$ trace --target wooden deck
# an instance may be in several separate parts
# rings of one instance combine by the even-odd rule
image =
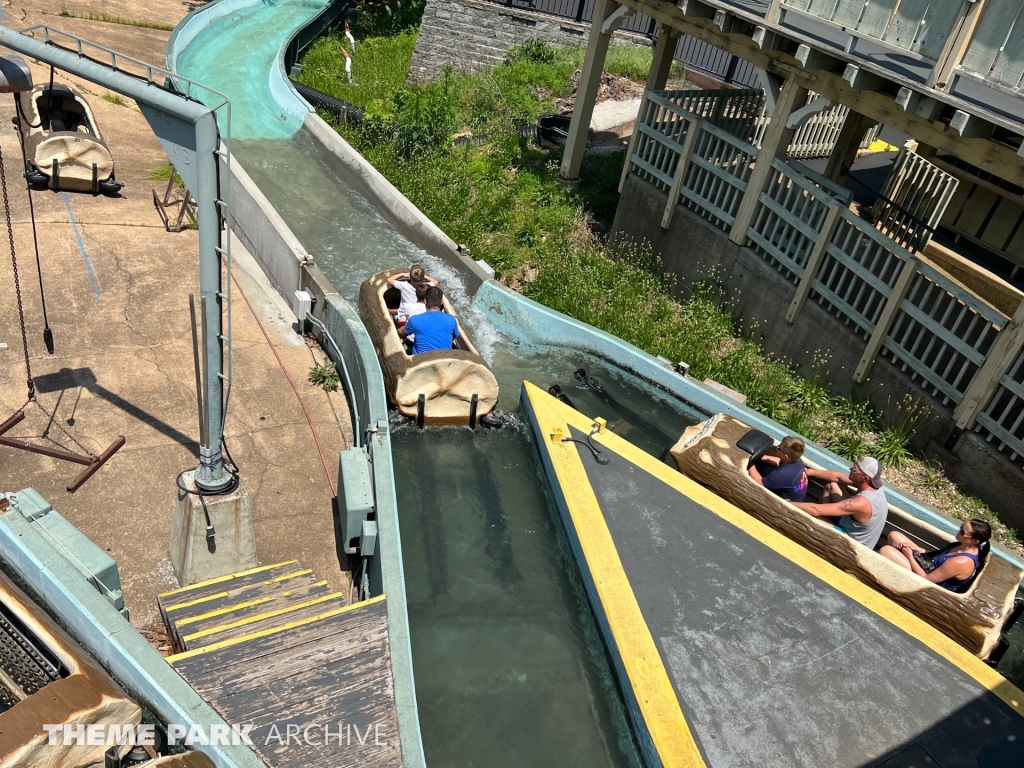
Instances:
[[[402,761],[392,676],[385,596],[350,605],[293,562],[270,566],[218,583],[209,583],[161,596],[161,608],[179,653],[167,659],[178,673],[233,726],[252,725],[248,734],[257,752],[271,768],[294,766],[305,768],[402,768]]]

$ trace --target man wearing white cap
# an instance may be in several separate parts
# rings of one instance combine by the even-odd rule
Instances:
[[[888,506],[882,484],[882,472],[880,463],[873,457],[862,457],[856,461],[847,474],[830,470],[807,469],[808,477],[827,482],[822,503],[795,503],[797,507],[816,517],[829,518],[836,529],[869,548],[873,549],[881,536],[887,516]],[[850,487],[855,489],[854,494],[849,492]]]

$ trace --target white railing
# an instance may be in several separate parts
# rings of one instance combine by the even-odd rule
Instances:
[[[727,232],[734,221],[736,212],[746,190],[752,163],[757,155],[757,148],[717,127],[705,122],[696,139],[695,148],[689,159],[689,166],[679,192],[681,197],[678,201],[707,219],[714,225]]]
[[[1002,376],[995,393],[985,409],[977,418],[977,428],[989,441],[996,440],[1000,450],[1010,453],[1011,462],[1024,455],[1024,349],[1017,354],[1006,374]]]

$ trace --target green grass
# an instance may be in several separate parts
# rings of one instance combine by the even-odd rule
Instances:
[[[164,24],[143,20],[133,19],[102,13],[87,13],[83,14],[75,13],[64,8],[56,15],[66,18],[73,18],[135,27],[165,31],[173,31],[173,25]]]
[[[128,102],[122,95],[107,92],[102,94],[101,98],[106,101],[113,104],[126,107],[129,106]]]
[[[391,60],[382,71],[380,98],[369,104],[371,119],[363,129],[340,125],[338,129],[374,166],[456,242],[464,243],[496,270],[500,280],[534,300],[615,335],[652,354],[689,363],[692,376],[713,379],[746,395],[751,407],[849,459],[872,453],[904,480],[907,490],[928,489],[930,500],[957,517],[980,517],[993,523],[1001,541],[1014,544],[1019,540],[979,501],[962,493],[912,456],[909,446],[912,435],[923,426],[923,408],[911,399],[878,413],[865,398],[837,396],[822,383],[829,361],[820,358],[804,376],[766,352],[742,332],[730,306],[714,288],[715,274],[689,291],[666,277],[648,247],[624,243],[611,246],[602,236],[610,228],[617,204],[622,154],[586,156],[578,189],[558,183],[560,150],[542,150],[515,131],[518,121],[535,119],[556,96],[567,94],[578,51],[548,52],[534,45],[527,55],[512,54],[505,65],[471,76],[447,76],[425,88],[407,89]],[[411,52],[415,36],[408,32],[362,43],[370,50]],[[488,135],[484,145],[453,147],[448,137],[457,129]],[[398,120],[404,130],[395,141],[373,121]],[[311,79],[328,70],[330,54],[303,73]],[[340,95],[342,86],[330,80],[322,89]],[[305,60],[315,60],[316,46]]]

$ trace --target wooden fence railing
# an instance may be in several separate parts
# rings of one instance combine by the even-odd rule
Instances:
[[[954,417],[962,428],[982,428],[1015,458],[1024,455],[1024,335],[1024,309],[1011,325],[1007,316],[940,269],[922,259],[849,209],[846,190],[799,165],[776,158],[747,234],[748,247],[796,285],[786,318],[794,323],[807,299],[814,299],[866,340],[866,347],[852,378],[864,382],[876,358],[884,354],[921,386],[955,407]],[[678,205],[688,207],[724,233],[730,231],[759,151],[756,146],[712,123],[714,108],[702,103],[703,117],[680,106],[685,100],[659,92],[647,94],[621,181],[632,172],[669,194],[661,225],[667,228]],[[969,395],[980,402],[964,402]]]

